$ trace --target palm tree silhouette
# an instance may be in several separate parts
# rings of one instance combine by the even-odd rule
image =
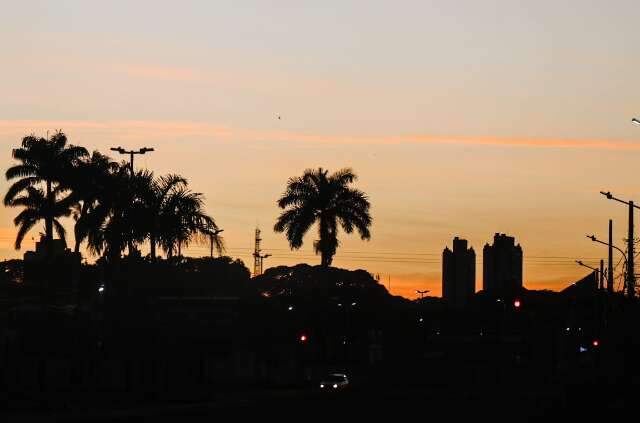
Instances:
[[[59,131],[49,139],[28,136],[23,138],[21,147],[13,150],[13,157],[20,162],[6,171],[7,180],[16,179],[4,197],[5,206],[25,208],[13,221],[19,228],[15,246],[19,249],[26,234],[41,220],[45,220],[45,241],[50,252],[54,231],[65,241],[65,230],[58,219],[74,214],[75,252],[79,252],[81,244],[86,240],[89,252],[96,255],[104,255],[110,262],[119,259],[126,248],[132,253],[148,239],[151,247],[151,257],[155,260],[157,244],[170,256],[181,255],[182,248],[192,242],[211,242],[221,255],[224,250],[224,244],[214,219],[204,212],[204,195],[189,190],[186,179],[178,175],[167,175],[156,179],[151,171],[141,170],[132,174],[127,163],[118,163],[96,151],[90,157],[85,148],[68,145],[66,136]]]
[[[21,147],[13,150],[12,155],[20,163],[9,168],[6,172],[7,181],[17,179],[9,188],[4,198],[4,205],[9,206],[23,206],[30,211],[21,217],[17,224],[21,226],[18,235],[23,237],[34,223],[32,219],[45,220],[45,238],[48,252],[50,250],[54,235],[54,225],[59,235],[64,232],[59,231],[57,218],[65,214],[60,209],[69,206],[66,200],[59,204],[57,199],[69,189],[69,175],[73,167],[79,159],[88,155],[86,148],[71,145],[67,145],[67,139],[65,133],[58,132],[48,139],[31,135],[23,138]],[[16,247],[21,244],[22,238],[16,238]]]
[[[91,212],[86,215],[86,220],[82,225],[86,225],[88,246],[91,253],[99,255],[104,253],[111,261],[119,259],[127,246],[131,253],[135,247],[146,239],[148,231],[148,200],[152,197],[153,181],[153,174],[145,169],[131,175],[127,163],[121,163],[116,172],[112,173],[106,182],[105,186],[99,191],[97,201]]]
[[[22,195],[14,197],[8,205],[12,207],[21,207],[25,208],[14,218],[14,224],[18,227],[18,231],[15,242],[15,249],[19,250],[25,236],[39,221],[50,219],[53,227],[61,240],[66,242],[66,230],[57,218],[66,217],[71,214],[71,207],[73,200],[68,196],[58,201],[51,201],[50,197],[58,198],[60,191],[56,189],[53,190],[52,195],[48,197],[43,189],[29,186],[22,191]],[[44,238],[47,239],[45,234]]]
[[[316,170],[306,169],[301,177],[290,178],[285,191],[277,203],[280,208],[284,210],[279,217],[274,227],[275,232],[285,232],[291,249],[299,249],[303,243],[303,237],[313,224],[318,222],[319,240],[314,242],[315,253],[321,253],[321,265],[330,266],[339,244],[337,236],[338,223],[348,235],[353,232],[354,228],[359,232],[361,239],[366,240],[370,239],[370,228],[372,221],[369,211],[370,204],[365,193],[349,186],[358,178],[351,169],[347,168],[338,171],[328,176],[328,171],[320,168]]]
[[[174,187],[167,198],[160,216],[162,230],[159,235],[160,244],[167,253],[168,257],[173,257],[176,253],[180,257],[182,253],[182,247],[187,247],[192,241],[205,242],[210,239],[211,234],[216,232],[218,228],[214,219],[204,212],[204,198],[202,194],[191,191],[184,185]],[[220,239],[220,251],[224,248]]]
[[[152,189],[152,195],[149,200],[148,208],[149,216],[149,231],[150,251],[151,259],[155,261],[157,253],[156,250],[159,239],[162,239],[162,231],[168,222],[166,222],[170,216],[172,210],[168,210],[168,205],[171,203],[172,195],[178,187],[185,187],[187,183],[186,179],[178,175],[167,175],[161,177],[154,181]]]
[[[102,193],[108,188],[109,179],[119,170],[119,164],[97,151],[94,151],[90,158],[79,161],[73,170],[72,176],[69,183],[72,189],[72,197],[75,201],[73,209],[75,244],[74,252],[78,253],[82,242],[88,237],[89,231],[87,215],[91,213],[97,205]]]

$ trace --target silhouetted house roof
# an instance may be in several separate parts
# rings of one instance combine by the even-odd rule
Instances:
[[[594,271],[582,279],[572,284],[560,292],[562,295],[576,297],[592,297],[597,292],[598,282],[595,270]]]

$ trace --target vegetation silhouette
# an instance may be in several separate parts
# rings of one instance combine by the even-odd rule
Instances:
[[[255,278],[256,285],[262,293],[270,298],[278,298],[276,297],[318,302],[332,300],[339,300],[346,303],[347,300],[357,299],[361,301],[374,302],[387,299],[390,295],[385,287],[375,280],[372,275],[364,270],[349,270],[323,266],[312,266],[305,264],[300,264],[293,266],[280,266],[269,268],[261,275]]]
[[[95,151],[89,158],[85,157],[73,168],[73,175],[70,182],[74,202],[73,211],[73,217],[76,222],[74,226],[75,243],[74,252],[79,253],[82,242],[89,236],[88,215],[93,212],[98,205],[101,198],[100,193],[105,192],[108,187],[108,180],[119,168],[119,164],[113,161],[107,156]]]
[[[96,151],[90,156],[85,148],[67,144],[67,136],[62,132],[56,132],[51,138],[44,138],[31,135],[23,138],[21,147],[13,150],[13,158],[21,162],[6,171],[7,180],[16,180],[5,195],[5,206],[24,208],[13,220],[18,229],[15,246],[19,250],[26,234],[41,220],[45,220],[45,239],[49,245],[52,241],[54,229],[60,239],[66,240],[66,232],[59,218],[73,216],[75,241],[74,251],[79,253],[82,243],[86,241],[89,253],[107,258],[111,262],[118,260],[127,249],[130,255],[136,253],[142,244],[149,242],[151,259],[156,260],[158,246],[170,257],[181,256],[182,248],[193,242],[212,242],[221,256],[224,251],[224,243],[218,235],[220,231],[214,219],[204,211],[204,196],[189,189],[187,180],[181,176],[172,174],[158,177],[148,170],[131,171],[127,162],[119,163]]]
[[[320,168],[316,170],[309,169],[305,170],[302,176],[290,178],[285,191],[277,202],[278,206],[284,210],[279,217],[274,227],[275,232],[285,232],[291,249],[299,249],[303,244],[303,237],[313,224],[317,222],[319,239],[314,242],[315,253],[321,255],[321,265],[327,267],[331,265],[339,243],[337,235],[339,224],[348,235],[356,229],[359,233],[362,240],[368,240],[371,236],[369,229],[372,223],[370,212],[370,203],[365,193],[349,186],[358,179],[356,175],[350,168],[342,169],[330,175],[327,170]]]
[[[6,172],[7,181],[16,180],[9,188],[4,198],[4,205],[12,207],[24,207],[23,211],[15,218],[14,222],[19,228],[15,244],[16,249],[20,249],[23,238],[41,219],[45,221],[45,236],[46,244],[50,247],[54,237],[54,228],[61,239],[65,239],[65,231],[58,218],[70,215],[71,201],[68,194],[70,188],[68,184],[72,170],[78,163],[80,159],[88,155],[86,148],[67,144],[67,136],[61,132],[57,132],[49,139],[32,135],[24,137],[20,148],[14,149],[12,153],[14,159],[18,160],[19,164],[10,167]]]
[[[200,297],[204,298],[215,297],[232,297],[250,299],[258,296],[258,292],[251,280],[249,270],[241,260],[228,257],[205,258],[175,257],[164,259],[157,257],[154,261],[150,258],[126,257],[120,262],[120,270],[122,278],[120,289],[127,301],[142,304],[155,298],[166,297]],[[86,271],[90,271],[98,275],[108,272],[105,262],[100,262],[95,265],[86,266]],[[97,292],[97,286],[92,290]]]

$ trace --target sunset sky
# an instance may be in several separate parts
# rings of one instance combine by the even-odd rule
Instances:
[[[291,253],[283,236],[271,230],[279,211],[275,204],[288,179],[311,167],[353,168],[360,178],[356,185],[370,196],[374,221],[371,242],[343,235],[334,265],[379,273],[395,294],[413,297],[416,289],[430,289],[433,295],[441,295],[441,251],[456,235],[468,239],[478,255],[476,288],[482,288],[482,247],[497,232],[509,233],[524,247],[524,286],[535,289],[561,289],[588,272],[573,263],[576,258],[595,264],[607,251],[584,238],[586,233],[606,237],[608,218],[614,219],[615,241],[622,247],[627,210],[597,194],[608,189],[623,198],[640,200],[640,126],[631,125],[630,118],[640,114],[640,4],[637,0],[437,1],[16,1],[3,0],[0,20],[0,161],[5,169],[12,163],[11,152],[24,135],[63,129],[72,143],[107,152],[110,147],[153,147],[157,150],[136,161],[158,174],[179,173],[188,178],[193,189],[207,195],[207,209],[223,229],[229,255],[243,259],[250,268],[255,225],[262,227],[267,266],[321,261],[313,255],[314,232],[309,233],[301,250]],[[0,258],[20,257],[24,251],[13,251],[15,210],[0,210]],[[22,250],[32,249],[38,228],[30,234]],[[207,246],[190,248],[189,255],[205,255]],[[0,189],[4,193],[9,185],[2,179]]]

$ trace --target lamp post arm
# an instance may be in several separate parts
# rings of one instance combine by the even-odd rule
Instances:
[[[606,197],[608,199],[616,201],[626,205],[630,205],[630,202],[620,199],[614,196],[609,192],[605,192],[601,191],[599,192]],[[634,203],[634,208],[639,209],[640,209],[640,206]]]
[[[614,245],[611,245],[611,247],[615,249],[622,254],[623,257],[625,261],[625,263],[627,262],[627,258],[625,252],[618,247]],[[609,243],[604,242],[594,237],[590,237],[588,236],[592,241],[608,246],[609,246]]]
[[[597,272],[601,271],[598,269],[585,264],[584,263],[580,261],[576,261],[577,264],[583,267],[587,268],[596,272]]]

